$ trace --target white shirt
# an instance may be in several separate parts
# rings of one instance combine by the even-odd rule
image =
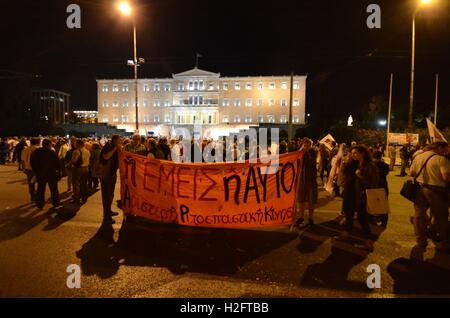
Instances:
[[[21,159],[24,163],[24,169],[27,170],[32,170],[32,168],[30,162],[31,155],[35,150],[39,148],[37,145],[33,145],[29,147],[27,147],[25,148],[22,153],[21,157],[22,157]]]
[[[64,159],[69,149],[69,146],[66,144],[65,144],[61,146],[59,151],[58,158],[59,159]]]
[[[421,173],[417,178],[417,182],[424,184],[442,187],[446,187],[446,183],[443,178],[443,175],[450,173],[450,161],[443,156],[439,155],[434,155],[428,162],[426,166]],[[428,151],[418,155],[413,161],[410,170],[410,175],[416,175],[429,157],[436,153],[432,151]]]

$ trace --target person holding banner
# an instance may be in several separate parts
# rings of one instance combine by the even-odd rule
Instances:
[[[117,176],[117,171],[119,167],[119,157],[118,153],[122,150],[121,141],[121,137],[118,135],[113,135],[111,141],[104,146],[101,152],[99,163],[96,169],[96,175],[100,176],[103,211],[103,222],[105,223],[114,224],[115,222],[111,217],[119,214],[116,212],[112,212],[111,207],[113,201]]]
[[[314,214],[314,206],[317,202],[318,196],[317,173],[316,159],[317,153],[313,147],[312,149],[312,139],[304,138],[299,152],[303,152],[303,156],[301,172],[298,179],[298,187],[297,200],[299,215],[299,217],[292,226],[291,229],[296,228],[300,228],[308,226],[313,226],[314,222],[313,218]],[[304,219],[305,209],[305,203],[308,203],[308,223],[306,223]]]

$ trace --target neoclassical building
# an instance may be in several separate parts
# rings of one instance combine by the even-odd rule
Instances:
[[[292,86],[292,101],[290,97],[291,87],[291,76],[231,77],[221,77],[220,74],[195,68],[185,72],[173,74],[172,78],[144,79],[138,79],[138,114],[140,134],[152,134],[168,136],[178,127],[184,127],[192,130],[195,125],[201,125],[208,130],[211,137],[223,135],[263,123],[276,124],[286,124],[289,120],[290,103],[292,102],[292,123],[297,125],[304,124],[305,118],[305,100],[306,76],[294,76]],[[104,79],[97,80],[98,90],[98,121],[112,125],[131,132],[135,130],[135,85],[133,79]]]

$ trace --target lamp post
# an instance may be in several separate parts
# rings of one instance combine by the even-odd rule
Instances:
[[[136,25],[134,17],[133,19],[133,28],[134,56],[133,63],[130,65],[134,66],[134,71],[135,93],[135,121],[136,133],[139,133],[139,128],[138,107],[138,76],[137,69],[139,65],[139,62],[137,58],[137,50],[136,29]],[[131,6],[128,2],[122,2],[118,4],[118,9],[122,15],[129,17],[133,14],[133,10]]]
[[[429,5],[433,0],[420,0],[420,2],[413,14],[412,25],[412,47],[411,70],[411,77],[410,88],[409,105],[408,128],[408,132],[412,134],[413,128],[413,110],[414,88],[414,81],[415,59],[415,22],[416,16],[420,8],[425,5]]]

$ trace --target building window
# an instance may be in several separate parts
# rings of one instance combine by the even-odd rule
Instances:
[[[122,91],[125,92],[129,92],[129,88],[128,84],[124,84],[122,87]]]
[[[264,89],[264,85],[261,81],[259,84],[258,82],[258,88],[259,90],[263,90]]]
[[[275,83],[273,82],[272,81],[269,85],[269,87],[271,90],[275,89]]]
[[[234,120],[235,123],[240,123],[240,116],[239,115],[235,115]]]
[[[144,115],[144,120],[143,118],[144,123],[148,123],[149,121],[149,116],[148,115]]]
[[[160,107],[160,101],[159,100],[155,100],[154,103],[154,107]]]
[[[252,88],[252,84],[250,83],[246,83],[246,90],[251,90]]]
[[[128,102],[129,101],[125,100],[123,102],[123,107],[128,107]]]
[[[171,84],[165,84],[164,87],[164,91],[168,92],[171,91]]]
[[[294,82],[293,85],[293,89],[297,90],[301,88],[300,87],[299,82]]]
[[[235,90],[240,90],[240,83],[235,83]]]
[[[245,123],[251,123],[252,121],[252,120],[251,116],[246,116],[245,119]]]
[[[282,82],[281,87],[284,91],[285,90],[288,88],[287,82]]]
[[[281,123],[287,123],[288,120],[287,115],[281,115],[280,120]]]
[[[103,101],[103,105],[101,106],[105,107],[109,107],[108,101]]]
[[[128,122],[128,116],[124,115],[122,115],[121,121],[124,122]]]
[[[108,116],[103,116],[102,118],[102,122],[105,123],[109,122],[108,121]]]
[[[293,106],[299,106],[300,105],[299,100],[300,99],[294,99],[293,104]]]
[[[184,84],[180,83],[178,85],[178,90],[180,91],[184,91]]]
[[[113,122],[119,122],[119,117],[118,116],[114,116],[113,118]]]
[[[236,99],[234,103],[234,106],[239,107],[240,107],[240,99]]]
[[[164,103],[164,106],[167,107],[171,106],[171,104],[170,100],[166,100]]]
[[[144,84],[143,89],[144,92],[149,92],[150,90],[149,85],[148,84]]]
[[[113,101],[112,106],[113,107],[119,107],[119,102],[117,101]]]
[[[229,83],[223,83],[223,90],[228,90],[228,86],[229,88],[228,84]]]
[[[144,100],[143,103],[144,108],[147,108],[149,105],[149,101],[148,100]]]
[[[155,115],[154,117],[154,121],[155,123],[159,123],[160,122],[160,118],[159,115]]]
[[[159,92],[160,90],[160,85],[158,84],[154,84],[154,88],[153,86],[154,90],[154,92]]]
[[[299,116],[298,115],[294,115],[293,118],[293,123],[299,123]]]
[[[208,115],[208,124],[212,124],[212,115]]]
[[[269,106],[274,106],[275,104],[275,103],[274,99],[270,99],[269,102]]]
[[[246,105],[247,107],[251,107],[252,105],[252,99],[246,99]]]
[[[223,99],[222,104],[224,107],[230,106],[229,105],[229,100],[227,99]]]
[[[270,123],[274,123],[275,121],[275,116],[273,115],[267,115],[268,122]]]
[[[287,100],[286,99],[282,99],[281,102],[281,106],[287,106]]]
[[[257,106],[259,107],[263,105],[263,100],[262,99],[258,99],[257,102]]]
[[[113,93],[114,92],[118,92],[119,90],[118,85],[113,85],[112,88]]]
[[[208,90],[213,90],[214,88],[214,84],[213,83],[209,83],[208,88]]]
[[[170,123],[171,122],[170,115],[166,114],[165,117],[165,123]]]
[[[109,88],[108,90],[108,85],[103,85],[102,88],[102,92],[108,92]]]
[[[262,115],[258,115],[258,121],[259,123],[263,123],[264,121],[264,116]]]
[[[223,123],[229,123],[229,117],[226,115],[224,115],[223,118],[222,122],[223,120]]]

